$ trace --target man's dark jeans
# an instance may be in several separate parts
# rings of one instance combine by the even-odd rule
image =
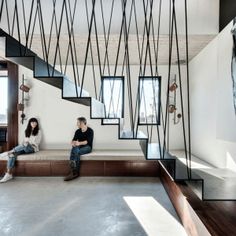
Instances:
[[[79,171],[80,163],[80,156],[91,152],[92,150],[92,148],[88,145],[84,145],[86,146],[80,146],[82,147],[77,146],[72,148],[70,155],[71,166],[72,168],[77,170],[77,172]]]

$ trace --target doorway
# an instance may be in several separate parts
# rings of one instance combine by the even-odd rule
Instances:
[[[8,61],[1,61],[0,64],[0,153],[10,149],[18,144],[18,113],[17,109],[18,99],[18,65]]]

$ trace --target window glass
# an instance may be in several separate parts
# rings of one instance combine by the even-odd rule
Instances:
[[[160,101],[160,77],[140,77],[139,82],[139,99],[140,103],[139,110],[139,124],[158,124],[160,123],[159,119]]]
[[[124,104],[123,98],[124,94],[123,81],[123,77],[104,77],[103,80],[103,84],[102,88],[103,88],[102,92],[103,102],[105,106],[106,115],[107,119],[102,120],[106,123],[118,123],[118,119],[116,118],[122,118],[123,116],[123,102]]]

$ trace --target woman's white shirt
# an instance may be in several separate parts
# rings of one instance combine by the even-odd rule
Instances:
[[[38,152],[39,150],[39,146],[41,141],[42,135],[41,136],[41,131],[39,130],[37,135],[35,135],[35,136],[31,134],[30,137],[25,137],[23,141],[23,145],[27,145],[28,143],[33,147],[35,152]]]

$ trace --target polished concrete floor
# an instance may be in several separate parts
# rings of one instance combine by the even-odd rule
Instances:
[[[0,235],[25,236],[49,236],[53,235],[58,236],[64,235],[89,236],[117,236],[133,236],[151,235],[160,236],[164,235],[169,236],[173,235],[178,236],[186,235],[183,227],[180,223],[176,213],[163,187],[158,178],[94,177],[83,177],[70,182],[63,182],[61,177],[18,177],[13,180],[5,184],[0,184]]]

